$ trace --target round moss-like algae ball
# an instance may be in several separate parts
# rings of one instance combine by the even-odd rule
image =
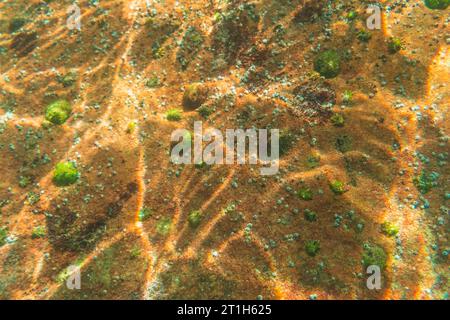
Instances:
[[[340,73],[341,69],[341,63],[339,54],[334,50],[326,50],[319,54],[316,59],[314,63],[314,69],[322,76],[328,79],[336,77]]]
[[[450,2],[450,0],[426,0],[424,1],[426,6],[431,9],[438,9],[442,10],[447,8],[449,6]]]
[[[166,119],[169,121],[179,121],[181,120],[183,116],[182,115],[182,111],[178,109],[171,109],[166,112]]]
[[[71,162],[63,162],[56,165],[53,177],[53,182],[58,186],[68,186],[74,184],[79,178],[79,173],[75,165]]]
[[[50,122],[56,125],[60,125],[64,123],[70,117],[72,110],[72,108],[69,102],[65,100],[58,100],[47,106],[46,112],[45,119]]]

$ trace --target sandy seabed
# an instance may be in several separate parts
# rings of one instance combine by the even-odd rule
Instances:
[[[257,0],[253,1],[79,1],[81,30],[69,30],[67,23],[70,1],[0,1],[0,299],[448,299],[449,205],[450,196],[449,171],[449,9],[431,10],[421,1],[381,1],[381,30],[369,30],[366,26],[368,1]],[[170,134],[178,128],[192,129],[194,121],[202,121],[205,128],[278,128],[282,131],[280,169],[278,175],[262,177],[258,167],[250,165],[176,165],[170,162]],[[325,50],[335,50],[341,58],[339,74],[327,80],[314,70],[317,57]],[[70,160],[80,173],[76,183],[62,187],[54,184],[55,165]],[[60,125],[51,124],[46,117],[47,105],[62,98],[72,106],[70,117]],[[381,290],[369,290],[366,285],[368,264],[379,264],[381,271]],[[70,265],[81,269],[81,290],[69,290],[66,285]],[[402,47],[395,53],[388,50],[392,40],[398,39]],[[194,89],[194,103],[186,103],[186,92]]]

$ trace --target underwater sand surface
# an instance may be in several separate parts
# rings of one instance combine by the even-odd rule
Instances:
[[[28,1],[0,1],[0,299],[448,299],[450,186],[449,181],[449,9],[431,10],[420,1],[380,1],[382,18],[380,31],[366,29],[368,1],[311,1],[305,0],[199,1],[79,1],[81,29],[69,30],[66,23],[71,1]],[[278,128],[282,132],[280,170],[276,176],[261,176],[256,165],[177,165],[170,162],[171,134],[177,128],[193,128],[194,121],[202,121],[205,128]],[[340,73],[329,80],[319,76],[314,65],[318,54],[333,49],[340,55]],[[72,109],[69,118],[56,126],[46,120],[47,105],[62,99],[69,101]],[[69,161],[75,164],[80,178],[68,186],[56,185],[54,178],[56,164]],[[183,95],[191,83],[198,83],[205,96],[200,108],[183,108]],[[382,265],[382,289],[367,289],[367,261]],[[70,265],[81,267],[81,290],[68,290],[65,282]],[[180,121],[169,121],[167,111],[180,109]],[[390,52],[389,45],[395,38],[402,42],[398,52]]]

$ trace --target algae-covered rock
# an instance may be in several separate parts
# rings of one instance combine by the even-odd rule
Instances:
[[[206,100],[207,99],[208,89],[204,84],[198,83],[188,85],[185,89],[185,91],[183,97],[183,106],[185,109],[192,110],[199,108]]]

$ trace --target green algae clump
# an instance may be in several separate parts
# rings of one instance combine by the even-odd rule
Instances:
[[[335,144],[336,149],[342,153],[346,153],[346,152],[350,151],[352,143],[351,139],[350,137],[346,135],[342,135],[342,136],[337,137]]]
[[[340,57],[338,53],[334,50],[326,50],[318,55],[314,63],[314,70],[318,72],[322,76],[328,79],[336,77],[340,72],[341,66]]]
[[[148,79],[145,84],[147,88],[156,88],[160,86],[160,81],[157,75],[154,75]]]
[[[203,34],[199,30],[192,26],[190,26],[186,31],[180,44],[180,47],[176,55],[176,58],[181,67],[182,70],[186,70],[191,61],[195,59],[199,50],[200,50],[202,45],[205,40]]]
[[[298,189],[297,196],[301,199],[307,201],[309,201],[313,199],[313,194],[311,190],[312,189],[307,188],[303,188],[299,190]]]
[[[129,122],[127,126],[126,133],[130,134],[134,133],[137,125],[135,121],[130,121],[132,122]]]
[[[389,222],[384,222],[381,226],[381,232],[387,236],[392,237],[396,236],[398,234],[399,230],[398,226],[395,225]]]
[[[181,110],[177,109],[172,109],[168,111],[167,111],[166,115],[166,119],[169,121],[180,121],[182,119],[182,115]]]
[[[31,179],[29,177],[25,176],[20,176],[19,179],[19,185],[21,188],[25,188],[31,183]]]
[[[375,265],[383,269],[386,267],[387,259],[387,255],[383,247],[380,246],[376,244],[366,243],[363,246],[363,251],[362,260],[363,266],[367,268],[368,266]]]
[[[403,47],[403,45],[401,39],[397,38],[390,38],[389,42],[388,43],[388,49],[389,53],[394,54],[400,51]]]
[[[143,208],[139,211],[138,218],[140,222],[145,221],[152,217],[153,213],[151,209],[147,208]]]
[[[317,220],[317,214],[315,212],[308,209],[305,209],[304,214],[305,219],[310,222],[313,222]]]
[[[353,92],[351,90],[347,90],[343,92],[342,96],[342,100],[344,104],[348,105],[352,103],[353,99]]]
[[[348,16],[346,16],[349,21],[355,20],[356,19],[358,15],[356,11],[351,11],[346,15]]]
[[[212,114],[216,111],[215,110],[214,108],[203,105],[197,109],[198,114],[205,119],[206,119]]]
[[[296,141],[296,139],[295,135],[288,131],[282,131],[279,136],[279,155],[282,156],[288,153],[289,151],[293,146]]]
[[[356,36],[359,41],[364,42],[369,42],[372,36],[371,33],[365,30],[360,30],[357,34]]]
[[[318,240],[308,240],[305,245],[305,250],[308,255],[312,257],[316,256],[320,249],[320,241]]]
[[[10,33],[14,33],[18,31],[28,23],[28,22],[26,19],[22,18],[14,18],[10,21],[9,26],[9,28],[8,29]]]
[[[46,112],[45,119],[50,122],[56,125],[60,125],[66,122],[66,120],[70,117],[72,110],[72,108],[69,102],[65,100],[59,100],[52,103],[47,107]]]
[[[166,218],[161,220],[156,224],[156,229],[157,233],[163,236],[167,235],[170,231],[171,227],[171,220],[170,218]]]
[[[338,180],[333,180],[335,181],[331,181],[329,185],[330,187],[330,188],[334,194],[341,195],[347,191],[344,183]]]
[[[415,177],[413,180],[413,182],[417,189],[423,194],[424,194],[428,193],[431,189],[437,185],[437,181],[439,177],[439,176],[436,172],[428,173],[424,170],[420,175]]]
[[[77,73],[72,71],[71,71],[66,74],[66,75],[58,77],[58,81],[65,87],[70,87],[76,83],[77,79]]]
[[[319,166],[320,164],[320,154],[316,152],[312,152],[308,157],[306,163],[307,167],[311,169],[313,169]]]
[[[79,178],[79,173],[77,169],[73,163],[71,162],[63,162],[57,164],[54,173],[53,178],[53,182],[58,186],[68,186],[75,183]]]
[[[42,226],[38,226],[34,228],[31,236],[33,239],[44,238],[46,235],[46,231],[45,227]]]
[[[428,7],[430,9],[437,9],[441,10],[445,9],[449,6],[450,2],[450,0],[425,0],[424,2],[427,8]]]
[[[189,224],[192,228],[196,228],[200,223],[202,219],[202,212],[198,210],[194,210],[189,213],[188,220]]]
[[[330,119],[333,125],[337,127],[343,127],[345,124],[345,120],[342,114],[336,113]]]
[[[6,245],[6,240],[8,236],[7,231],[8,230],[4,227],[3,227],[1,228],[0,229],[0,247],[4,245],[5,243]]]

